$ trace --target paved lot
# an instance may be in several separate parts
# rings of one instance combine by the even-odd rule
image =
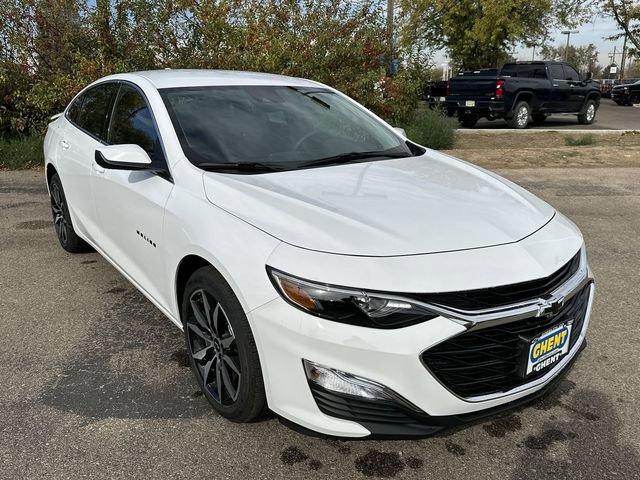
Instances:
[[[593,130],[597,129],[618,130],[640,130],[640,107],[627,107],[619,106],[609,99],[602,99],[600,107],[597,113],[596,120],[592,125],[578,125],[576,115],[551,115],[542,125],[530,125],[530,129],[580,129]],[[476,129],[507,129],[509,128],[504,120],[489,121],[484,118],[477,123]]]
[[[498,478],[503,479],[640,479],[640,422],[639,329],[640,168],[580,169],[545,169],[501,170],[503,174],[538,193],[575,220],[585,233],[590,249],[590,261],[599,282],[588,347],[554,394],[513,413],[420,441],[330,441],[306,437],[285,428],[272,418],[252,425],[233,425],[218,417],[199,394],[186,364],[181,334],[103,259],[95,253],[73,256],[59,249],[51,225],[45,190],[40,172],[0,172],[0,449],[0,478],[268,478],[364,478],[368,476],[432,479]]]

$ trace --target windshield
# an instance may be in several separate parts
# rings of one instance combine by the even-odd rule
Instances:
[[[399,136],[342,96],[324,88],[307,88],[280,86],[216,86],[161,89],[160,93],[167,108],[185,154],[192,163],[206,169],[244,172],[293,169],[321,165],[410,156],[412,151]]]

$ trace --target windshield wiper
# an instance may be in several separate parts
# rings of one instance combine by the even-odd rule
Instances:
[[[409,152],[391,152],[387,150],[382,151],[375,151],[353,152],[346,153],[310,161],[298,165],[299,168],[337,164],[342,164],[357,160],[382,157],[391,158],[404,158],[412,156]]]
[[[213,162],[206,162],[196,165],[200,168],[209,171],[220,171],[218,172],[231,171],[246,173],[271,172],[284,170],[283,168],[277,165],[258,162],[221,162],[217,163]]]

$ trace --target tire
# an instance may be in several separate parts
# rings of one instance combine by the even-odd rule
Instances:
[[[223,277],[211,265],[198,269],[188,280],[183,293],[181,311],[187,350],[192,370],[202,392],[214,409],[222,416],[233,422],[242,423],[255,421],[264,415],[267,410],[266,398],[260,362],[254,338],[246,316],[237,298]]]
[[[584,108],[582,113],[578,115],[578,124],[589,125],[593,123],[595,119],[597,111],[597,103],[593,100],[588,100]]]
[[[51,208],[54,226],[58,240],[62,248],[68,252],[73,253],[84,253],[92,250],[92,247],[77,235],[73,227],[65,194],[58,174],[56,172],[51,178],[49,185]]]
[[[519,129],[525,129],[528,125],[531,112],[531,108],[526,101],[519,101],[513,110],[513,116],[507,120],[507,124],[508,124],[510,128]]]
[[[539,114],[532,114],[532,120],[534,124],[541,124],[545,122],[548,116],[546,114],[542,114],[538,113]]]
[[[479,119],[477,115],[471,114],[464,114],[460,116],[459,121],[462,126],[466,128],[473,128],[477,123]]]

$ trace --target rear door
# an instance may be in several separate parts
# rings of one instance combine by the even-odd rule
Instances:
[[[163,225],[165,205],[173,188],[172,180],[168,175],[155,173],[147,170],[141,171],[105,169],[94,163],[91,181],[94,205],[100,224],[100,244],[105,253],[128,274],[149,294],[158,301],[169,298],[168,292],[160,292],[160,285],[168,284],[157,280],[165,276],[165,246],[163,240]],[[113,145],[122,144],[137,144],[147,152],[156,171],[168,172],[167,164],[158,130],[150,108],[141,90],[135,85],[123,81],[118,91],[108,127],[108,143]]]
[[[117,87],[114,82],[105,82],[97,85],[87,90],[73,102],[66,113],[66,125],[62,128],[59,142],[60,146],[59,154],[60,160],[57,165],[74,224],[74,228],[78,229],[93,240],[97,231],[97,221],[93,205],[90,187],[90,179],[95,149],[106,143],[106,132],[108,116]]]

